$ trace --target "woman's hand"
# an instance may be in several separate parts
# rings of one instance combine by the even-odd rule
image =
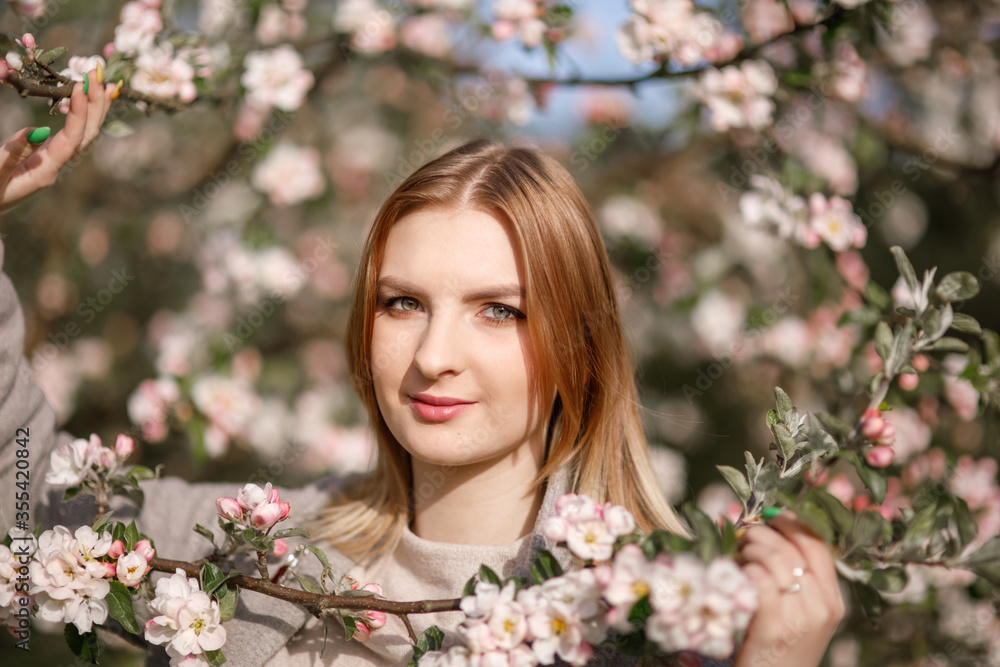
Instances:
[[[739,542],[739,551],[744,571],[757,587],[759,595],[759,607],[747,630],[745,641],[737,656],[734,667],[815,667],[819,665],[829,642],[845,612],[833,558],[828,546],[803,528],[786,509],[771,520],[770,527],[762,525],[750,526]]]
[[[12,136],[0,148],[0,212],[5,211],[37,191],[55,183],[60,169],[73,155],[91,143],[98,135],[112,100],[112,95],[116,87],[114,84],[98,85],[95,71],[87,74],[89,92],[84,94],[82,82],[77,82],[74,86],[64,128],[54,136],[36,146],[27,141],[31,128],[23,129]]]

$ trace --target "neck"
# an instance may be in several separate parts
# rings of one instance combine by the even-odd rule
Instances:
[[[545,491],[544,487],[532,489],[531,484],[541,466],[541,448],[525,446],[515,455],[507,455],[500,459],[459,466],[429,464],[412,458],[413,486],[418,496],[411,530],[419,537],[430,541],[474,545],[498,545],[509,544],[532,532]],[[421,497],[422,489],[427,497]]]

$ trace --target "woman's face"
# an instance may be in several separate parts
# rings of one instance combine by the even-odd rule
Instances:
[[[532,368],[522,265],[515,255],[514,240],[503,224],[492,215],[474,210],[426,208],[402,217],[389,232],[380,269],[371,353],[373,384],[380,410],[393,435],[414,458],[433,465],[462,465],[493,460],[517,454],[541,458],[546,415],[529,409],[528,379]]]

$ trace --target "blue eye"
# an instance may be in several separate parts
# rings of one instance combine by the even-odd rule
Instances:
[[[482,312],[486,313],[493,311],[494,315],[487,315],[488,319],[493,320],[497,323],[515,319],[523,319],[526,317],[517,310],[504,304],[491,304]]]
[[[409,297],[396,297],[386,300],[383,305],[388,308],[392,308],[398,310],[413,311],[419,309],[419,303],[416,299]],[[394,306],[398,303],[399,307]]]

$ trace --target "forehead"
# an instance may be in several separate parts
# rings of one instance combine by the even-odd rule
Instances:
[[[519,259],[515,250],[515,239],[507,226],[491,214],[473,209],[435,208],[421,209],[400,218],[388,233],[379,276],[388,275],[461,287],[480,286],[485,283],[508,282],[521,282],[522,275]]]

